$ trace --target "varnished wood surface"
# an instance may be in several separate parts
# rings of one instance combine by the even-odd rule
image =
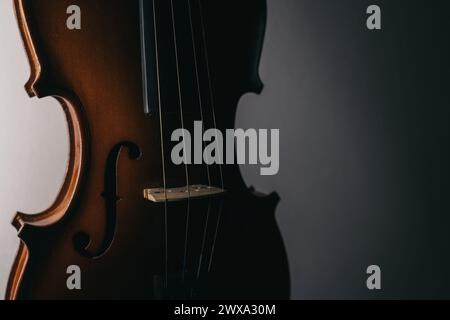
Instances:
[[[108,0],[15,0],[16,13],[31,67],[31,76],[26,88],[30,96],[57,98],[66,112],[71,148],[66,180],[58,198],[49,210],[34,216],[19,213],[14,221],[22,242],[9,281],[6,299],[152,299],[159,298],[153,289],[156,276],[164,274],[164,206],[146,201],[142,195],[143,189],[162,187],[160,127],[157,117],[145,116],[143,112],[138,9],[138,1]],[[206,274],[198,297],[210,299],[219,298],[289,298],[289,277],[286,254],[274,215],[278,196],[259,197],[245,186],[237,166],[225,166],[223,170],[227,194],[211,272]],[[263,88],[258,76],[259,59],[263,43],[266,13],[265,0],[237,1],[203,1],[218,125],[220,129],[233,128],[237,104],[243,94],[250,91],[258,92]],[[105,202],[105,165],[112,149],[123,143],[117,166],[117,210],[116,225],[112,245],[100,257],[94,254],[101,249],[107,225]],[[176,271],[183,251],[185,203],[169,206],[172,218],[170,271]],[[191,206],[193,225],[192,251],[202,231],[202,222],[209,203],[194,200]],[[66,7],[74,3],[83,8],[83,29],[75,32],[66,29]],[[66,267],[77,264],[82,269],[83,288],[79,291],[66,289]],[[91,236],[84,255],[75,247],[79,233]],[[130,149],[128,142],[138,147],[139,157]],[[213,210],[218,211],[219,203],[212,203]],[[194,257],[199,252],[190,251]]]

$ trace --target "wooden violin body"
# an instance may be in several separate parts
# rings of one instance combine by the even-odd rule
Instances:
[[[31,96],[42,97],[53,96],[60,102],[66,113],[70,140],[70,159],[64,184],[53,206],[45,212],[35,215],[18,214],[14,220],[21,242],[18,255],[12,270],[6,299],[145,299],[174,298],[283,299],[289,297],[289,276],[286,255],[274,214],[278,199],[277,195],[259,196],[245,186],[237,165],[227,165],[222,167],[226,194],[222,200],[200,200],[164,205],[146,200],[141,194],[145,188],[160,187],[163,180],[161,152],[161,126],[159,117],[144,115],[140,33],[139,28],[139,2],[135,0],[15,0],[17,18],[31,65],[31,77],[25,88]],[[208,1],[202,1],[207,30],[205,39],[208,50],[215,104],[216,126],[220,129],[233,128],[238,100],[246,92],[259,92],[262,88],[258,75],[258,65],[263,43],[266,17],[265,0],[227,1]],[[175,290],[164,293],[164,278],[169,283],[181,283],[174,275],[181,264],[184,250],[190,253],[181,273],[189,273],[186,277],[200,279],[193,290]],[[82,30],[70,30],[66,28],[67,8],[74,4],[82,8]],[[79,266],[82,278],[81,290],[68,290],[68,266]],[[190,209],[189,246],[185,242],[186,206]],[[205,211],[211,212],[208,231],[204,233]],[[195,119],[186,116],[185,123]],[[204,251],[197,250],[203,244]]]

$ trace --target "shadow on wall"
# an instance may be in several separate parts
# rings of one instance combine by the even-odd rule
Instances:
[[[433,145],[448,145],[448,128],[438,125],[449,115],[442,105],[425,105],[425,94],[423,1],[376,1],[382,9],[383,30],[373,32],[366,28],[366,8],[374,2],[357,0],[268,0],[268,31],[262,59],[261,73],[265,88],[261,96],[248,95],[243,98],[238,109],[238,128],[280,128],[280,174],[274,177],[261,177],[256,167],[242,167],[247,183],[264,192],[279,191],[282,201],[277,211],[277,218],[287,247],[292,280],[292,295],[293,299],[344,298],[366,299],[375,298],[419,298],[448,296],[450,291],[442,286],[442,279],[448,279],[449,259],[441,253],[449,251],[450,242],[444,228],[449,222],[443,213],[444,204],[440,186],[447,185],[448,170],[442,171],[448,153],[445,148],[434,148]],[[367,267],[374,264],[380,265],[383,273],[383,291],[377,292],[366,290]]]

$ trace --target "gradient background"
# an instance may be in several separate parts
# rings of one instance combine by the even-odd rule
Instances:
[[[448,77],[447,30],[434,25],[444,19],[446,11],[436,7],[440,1],[431,2],[408,0],[268,0],[268,28],[261,66],[261,75],[266,87],[262,95],[244,95],[239,107],[237,128],[281,128],[281,168],[278,176],[261,178],[258,167],[242,167],[246,182],[265,192],[278,191],[282,200],[277,211],[277,217],[288,252],[294,299],[345,298],[367,299],[398,298],[450,298],[449,128]],[[32,213],[46,209],[55,198],[65,173],[68,149],[64,116],[54,99],[30,100],[22,88],[30,73],[16,24],[10,0],[0,0],[0,174],[0,292],[2,296],[18,243],[16,232],[9,224],[16,210]],[[382,7],[383,31],[367,31],[365,9],[373,3]],[[370,292],[366,287],[366,268],[374,263],[382,268],[382,291]]]

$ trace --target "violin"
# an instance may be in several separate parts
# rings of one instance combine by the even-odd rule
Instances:
[[[267,10],[265,0],[228,1],[202,0],[14,0],[17,19],[31,68],[31,76],[25,87],[31,98],[55,97],[65,112],[70,142],[70,152],[65,181],[53,205],[44,212],[32,215],[18,212],[13,222],[21,242],[8,284],[6,299],[287,299],[290,293],[287,256],[275,217],[279,197],[276,193],[266,196],[245,185],[238,165],[204,164],[178,165],[171,162],[172,132],[179,128],[193,131],[195,122],[202,121],[204,128],[222,131],[234,127],[237,106],[242,95],[251,92],[260,93],[263,87],[258,71],[265,33]],[[68,21],[69,13],[78,13],[81,21]]]

